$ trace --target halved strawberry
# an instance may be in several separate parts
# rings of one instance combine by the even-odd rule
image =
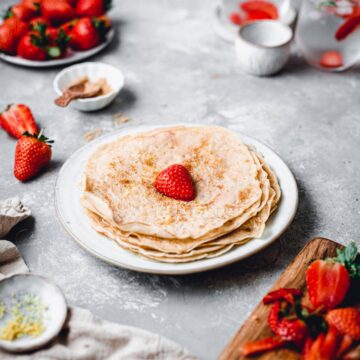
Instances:
[[[352,16],[347,19],[337,30],[335,34],[335,38],[339,41],[343,40],[357,29],[360,25],[360,15],[356,15],[358,16]]]
[[[260,20],[271,20],[272,18],[270,14],[266,12],[261,10],[250,10],[252,11],[248,11],[246,17],[246,22],[248,22]]]
[[[177,200],[188,201],[192,201],[195,197],[195,190],[191,176],[188,170],[183,165],[175,164],[170,166],[158,174],[154,183],[154,187],[162,194]]]
[[[320,308],[328,310],[334,308],[342,302],[349,288],[350,282],[350,277],[348,272],[343,265],[332,260],[315,260],[308,268],[306,274],[306,280],[309,297],[311,303],[315,309]]]
[[[302,295],[302,291],[294,288],[280,288],[280,289],[273,291],[269,292],[263,299],[263,304],[267,304],[280,300],[284,300],[288,302],[293,304],[294,303],[294,299],[295,297],[299,297]]]
[[[332,50],[324,52],[320,60],[320,64],[322,67],[329,68],[337,68],[342,66],[343,64],[343,58],[341,53],[335,50]]]
[[[31,111],[30,108],[25,105],[21,104],[14,104],[9,106],[0,114],[0,124],[3,129],[9,133],[13,137],[19,138],[26,132],[33,134],[38,134],[38,129]]]
[[[235,13],[231,13],[229,16],[230,21],[235,25],[240,26],[242,25],[242,19],[240,15],[240,14],[233,12]]]
[[[298,348],[302,348],[305,340],[308,334],[307,326],[303,321],[298,319],[291,320],[284,318],[278,322],[275,333],[278,337],[284,341],[293,342]]]
[[[321,350],[324,342],[325,336],[322,332],[319,335],[314,341],[310,340],[306,340],[302,360],[317,360],[322,359],[320,353]]]
[[[244,344],[241,348],[241,352],[243,356],[248,356],[271,350],[273,350],[281,347],[285,344],[282,340],[278,338],[269,337],[260,340],[248,342]]]
[[[336,354],[336,358],[342,358],[345,353],[349,350],[353,342],[353,339],[348,335],[344,335],[338,347],[337,353]]]
[[[358,309],[351,307],[346,308],[342,308],[336,309],[329,311],[326,316],[326,320],[330,326],[334,327],[342,334],[351,336],[352,339],[356,340],[360,340],[360,313]]]
[[[278,11],[276,6],[272,3],[267,1],[259,0],[251,0],[240,3],[240,9],[248,14],[251,13],[255,14],[255,12],[260,12],[265,16],[264,19],[277,19],[278,17]],[[265,13],[266,15],[263,14]]]

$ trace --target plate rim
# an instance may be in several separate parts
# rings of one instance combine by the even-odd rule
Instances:
[[[44,68],[59,67],[81,62],[97,54],[106,48],[112,42],[115,37],[115,29],[113,28],[107,33],[105,41],[94,48],[81,52],[80,51],[74,52],[74,56],[69,57],[61,59],[57,59],[44,61],[35,61],[21,58],[18,56],[8,55],[0,52],[0,59],[7,63],[18,66],[32,68],[36,68],[40,69]]]
[[[118,131],[109,133],[99,137],[93,141],[79,148],[65,161],[60,170],[57,177],[54,188],[54,200],[57,217],[63,227],[73,240],[85,250],[94,256],[114,266],[138,272],[162,275],[184,275],[208,271],[223,267],[242,260],[249,257],[262,250],[277,240],[287,229],[292,223],[297,212],[299,201],[299,192],[295,177],[290,169],[278,154],[270,147],[250,136],[244,134],[240,131],[231,127],[220,126],[226,129],[233,131],[245,142],[248,140],[259,144],[264,147],[271,153],[277,157],[287,170],[290,179],[295,190],[295,195],[292,211],[285,225],[282,229],[268,240],[258,245],[244,254],[217,263],[201,266],[194,269],[181,269],[181,265],[199,263],[199,261],[194,261],[182,264],[173,263],[164,263],[142,257],[143,260],[168,265],[173,269],[163,269],[141,268],[135,265],[121,263],[110,258],[87,245],[72,231],[68,227],[60,211],[58,204],[58,185],[63,172],[71,161],[83,151],[88,148],[101,146],[113,137],[120,136],[126,136],[130,129],[130,133],[134,133],[162,128],[181,126],[194,127],[215,126],[219,126],[215,124],[179,123],[168,124],[160,124],[156,125],[142,124],[125,127]],[[227,253],[214,258],[199,260],[205,262],[208,260],[219,259]],[[252,240],[250,241],[262,240],[261,238]],[[112,240],[104,236],[107,240]],[[128,250],[123,249],[131,254]],[[275,211],[274,216],[277,216]]]

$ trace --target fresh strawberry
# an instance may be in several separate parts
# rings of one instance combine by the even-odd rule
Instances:
[[[28,30],[28,25],[24,22],[20,20],[15,17],[10,17],[3,22],[0,26],[0,51],[8,54],[15,55],[18,43],[20,39]]]
[[[51,30],[50,32],[52,37],[49,36],[49,32],[46,25],[42,24],[37,24],[34,28],[34,30],[25,35],[19,42],[17,50],[17,54],[21,57],[31,60],[43,61],[49,58],[58,58],[62,56],[66,51],[66,47],[69,40],[66,34],[62,31],[56,31],[56,35]]]
[[[275,334],[279,336],[282,340],[294,343],[297,347],[302,348],[302,347],[307,336],[307,326],[303,321],[298,319],[291,320],[284,318],[278,322]]]
[[[70,35],[71,30],[72,30],[75,25],[79,20],[80,19],[76,19],[72,20],[63,24],[58,28],[60,28],[68,35]]]
[[[188,170],[182,165],[176,164],[170,166],[164,170],[159,173],[155,181],[154,185],[157,190],[162,194],[177,200],[190,201],[195,198],[195,190],[191,176]]]
[[[271,20],[272,18],[267,12],[260,10],[253,10],[247,12],[246,21],[247,23],[250,22],[261,20]]]
[[[70,38],[61,27],[57,28],[47,28],[46,33],[48,37],[50,53],[53,52],[53,58],[61,58],[65,56],[66,55]]]
[[[268,324],[273,333],[276,333],[279,321],[280,321],[280,309],[281,311],[280,302],[278,301],[276,301],[272,306],[270,309],[268,316]]]
[[[37,17],[33,19],[32,19],[29,24],[31,29],[35,29],[38,25],[44,25],[49,26],[49,22],[43,17]]]
[[[42,0],[22,0],[21,3],[25,6],[29,8],[38,13],[40,13],[41,1]]]
[[[244,12],[248,14],[253,14],[253,19],[255,19],[255,15],[257,12],[258,16],[262,16],[258,19],[278,19],[278,11],[276,6],[272,3],[267,1],[257,0],[251,0],[249,1],[245,1],[239,4],[240,8],[240,9]]]
[[[39,171],[49,163],[52,155],[51,145],[54,141],[48,140],[43,134],[42,136],[42,130],[39,135],[30,135],[29,133],[25,133],[18,141],[16,145],[15,155],[14,174],[17,179],[21,181],[26,181],[32,178],[39,173]]]
[[[330,325],[334,327],[342,334],[351,336],[355,340],[360,340],[360,313],[358,309],[351,307],[346,308],[341,308],[332,310],[328,312],[326,316],[326,320]]]
[[[360,27],[360,15],[356,15],[358,16],[353,16],[348,18],[337,30],[335,34],[335,38],[339,41],[343,40],[352,33],[359,27]]]
[[[37,126],[31,111],[30,108],[25,105],[21,104],[14,104],[9,106],[0,114],[0,124],[3,129],[8,132],[11,136],[19,138],[26,132],[33,134],[37,134],[38,132]]]
[[[285,300],[290,303],[292,304],[294,303],[294,299],[295,297],[299,297],[302,295],[302,291],[297,289],[291,288],[280,288],[280,289],[273,291],[269,292],[263,299],[263,304],[267,304],[272,303],[279,300]]]
[[[105,40],[105,36],[108,29],[104,21],[97,18],[91,18],[87,17],[81,19],[77,22],[75,24],[69,35],[71,38],[70,45],[74,50],[81,51],[87,50],[95,47]]]
[[[47,59],[47,52],[45,48],[42,44],[42,42],[38,36],[38,34],[31,32],[22,37],[17,47],[17,55],[23,58],[31,60],[39,61],[43,61]]]
[[[340,344],[342,339],[342,337],[336,329],[335,327],[330,326],[325,336],[322,346],[321,351],[321,355],[323,359],[330,360],[336,360],[336,355],[339,349]]]
[[[229,16],[230,21],[235,25],[240,26],[242,25],[242,21],[243,22],[241,17],[240,14],[233,12],[235,13],[231,13]]]
[[[338,347],[337,354],[336,352],[336,357],[337,359],[342,358],[345,353],[349,350],[353,342],[353,339],[348,335],[344,335]]]
[[[19,3],[10,7],[5,15],[5,18],[15,17],[22,21],[27,22],[38,14],[38,10],[31,7],[30,7],[24,3]]]
[[[87,17],[100,16],[104,14],[110,9],[111,5],[111,0],[78,0],[76,7],[76,14],[80,17]]]
[[[323,53],[321,58],[320,60],[320,64],[322,67],[329,68],[337,68],[342,66],[343,64],[343,58],[341,53],[335,50],[331,50]]]
[[[281,339],[277,338],[268,337],[260,340],[248,342],[244,344],[241,348],[241,352],[243,356],[249,356],[261,353],[267,351],[276,349],[281,347],[285,344],[284,343]]]
[[[51,24],[58,25],[74,19],[75,15],[75,10],[68,1],[64,0],[42,0],[41,4],[41,8],[42,16],[48,20]]]
[[[348,272],[343,265],[330,259],[331,260],[315,260],[308,268],[306,274],[306,280],[309,297],[311,303],[315,309],[320,308],[328,310],[334,308],[342,302],[349,288],[350,282],[350,277]]]

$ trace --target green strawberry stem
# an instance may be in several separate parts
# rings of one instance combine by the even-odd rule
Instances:
[[[37,139],[41,142],[43,142],[47,144],[51,147],[51,143],[52,145],[54,142],[54,140],[51,140],[44,135],[44,129],[42,128],[39,133],[40,134],[31,134],[27,131],[26,130],[23,134],[23,136],[32,137]]]

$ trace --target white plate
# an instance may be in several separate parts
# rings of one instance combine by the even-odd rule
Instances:
[[[0,347],[8,351],[15,352],[21,352],[36,349],[46,344],[56,336],[61,330],[64,324],[67,314],[67,306],[64,296],[59,288],[45,278],[37,275],[27,274],[20,274],[11,276],[0,281],[0,300],[6,304],[10,303],[13,294],[29,294],[34,295],[40,298],[42,303],[47,307],[44,314],[45,329],[41,334],[36,337],[27,336],[12,341],[0,340]],[[5,318],[1,321],[6,323],[7,319]]]
[[[216,34],[224,40],[228,42],[234,43],[239,29],[238,27],[233,25],[225,16],[223,11],[220,5],[217,5],[214,10],[213,17],[213,27]],[[296,12],[295,8],[290,6],[288,11],[278,20],[285,25],[292,26],[295,20],[296,16]]]
[[[105,261],[118,266],[142,272],[160,274],[186,274],[200,272],[224,266],[245,258],[263,249],[279,237],[291,223],[296,213],[298,202],[298,192],[295,180],[290,170],[277,154],[269,148],[256,140],[239,134],[240,138],[248,144],[254,145],[258,151],[262,153],[266,161],[278,176],[282,191],[282,198],[279,207],[268,222],[262,238],[253,240],[222,255],[214,258],[179,264],[172,264],[153,261],[131,253],[121,248],[112,241],[93,230],[87,217],[82,208],[79,200],[81,193],[79,186],[80,179],[89,156],[101,145],[113,141],[121,136],[133,133],[137,133],[167,126],[155,126],[144,125],[124,129],[119,132],[101,137],[81,148],[68,159],[60,171],[55,188],[55,199],[58,216],[62,224],[72,237],[86,250]],[[170,126],[184,125],[188,126],[190,124],[178,124]]]
[[[13,64],[21,66],[39,68],[43,68],[57,66],[61,66],[68,65],[74,63],[79,62],[92,56],[100,52],[110,44],[114,37],[115,32],[113,28],[107,34],[105,42],[94,48],[84,51],[79,52],[73,51],[68,57],[61,59],[50,60],[44,61],[34,61],[25,59],[18,56],[13,56],[0,53],[0,59]]]

